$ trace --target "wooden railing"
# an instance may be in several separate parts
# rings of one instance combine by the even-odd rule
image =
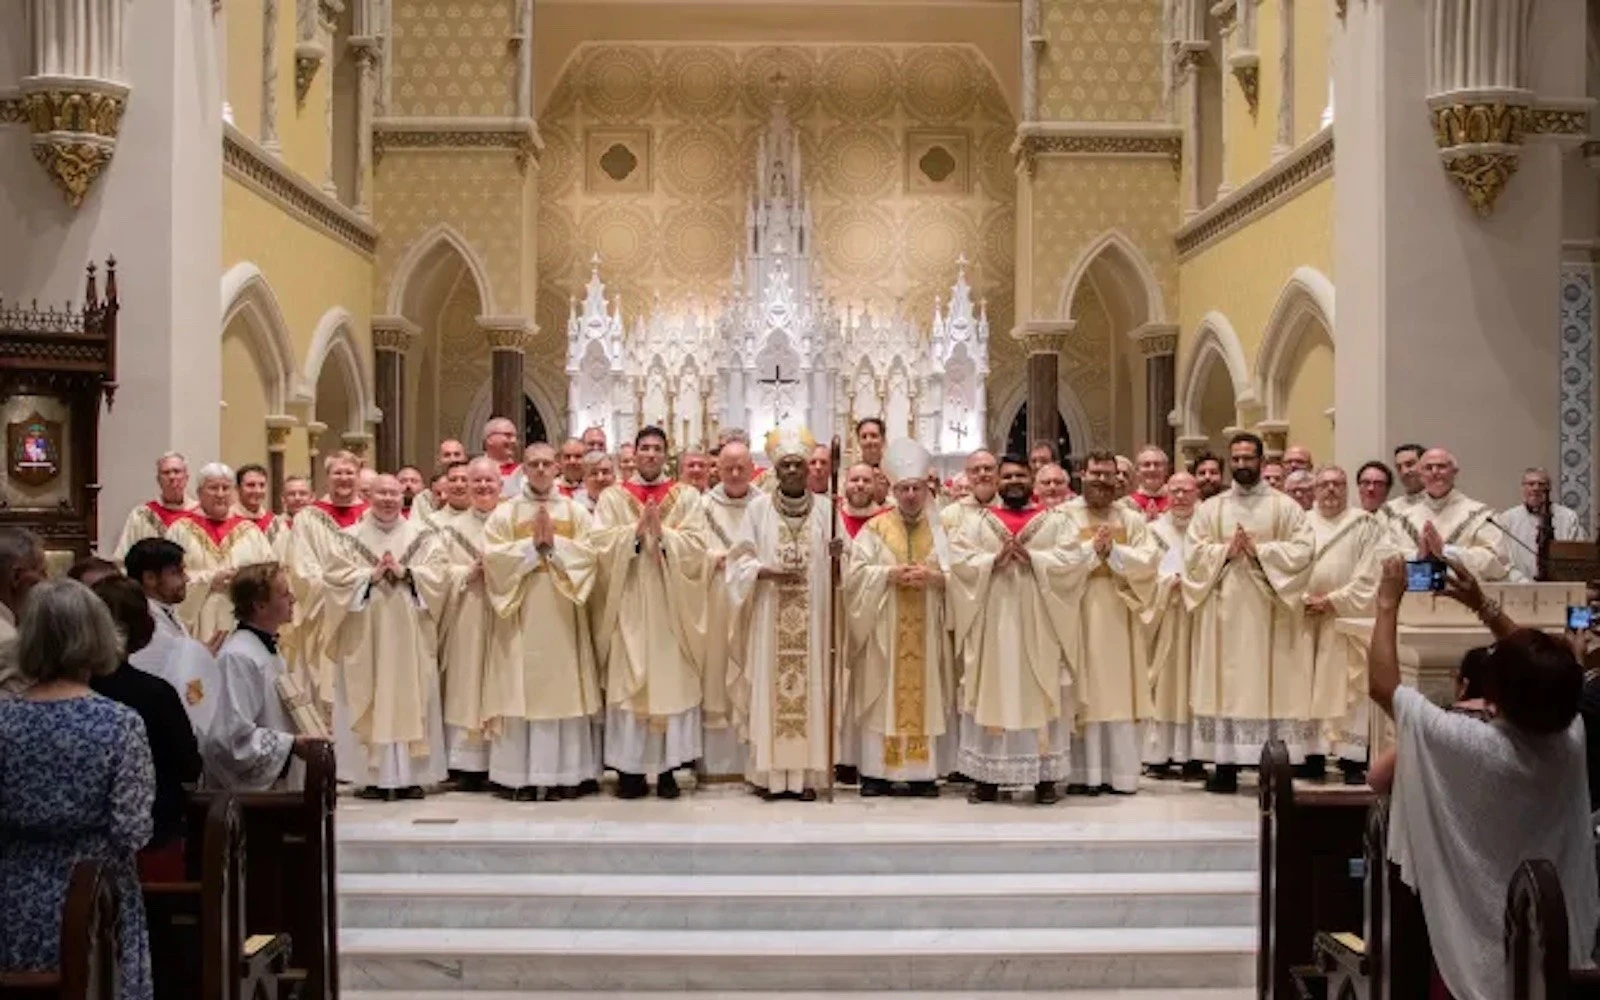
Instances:
[[[1514,874],[1508,888],[1504,927],[1507,973],[1511,1000],[1593,1000],[1600,997],[1600,969],[1570,967],[1571,940],[1565,895],[1554,866],[1544,859],[1523,861]],[[1593,886],[1576,889],[1593,893]],[[1579,949],[1588,955],[1589,946]]]
[[[61,925],[58,968],[53,972],[0,972],[0,995],[10,1000],[111,1000],[117,978],[117,933],[118,905],[105,862],[85,859],[73,866],[64,899]]]

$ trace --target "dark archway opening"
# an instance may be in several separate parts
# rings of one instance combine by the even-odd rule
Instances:
[[[527,444],[540,442],[553,443],[548,435],[548,431],[543,418],[538,408],[531,398],[525,394],[523,416],[522,420],[523,442]]]
[[[1027,405],[1025,401],[1019,408],[1006,436],[1005,452],[1019,454],[1026,456],[1032,444],[1028,439],[1028,426]],[[1073,455],[1071,438],[1066,422],[1058,412],[1058,425],[1055,443],[1057,456],[1063,459]]]

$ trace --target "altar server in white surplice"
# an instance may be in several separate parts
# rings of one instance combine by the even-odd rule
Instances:
[[[168,529],[187,512],[196,509],[197,502],[186,495],[189,477],[188,468],[185,458],[177,452],[168,452],[160,457],[156,464],[157,499],[138,505],[128,515],[111,559],[121,563],[132,545],[145,538],[164,538]]]
[[[1142,766],[1143,722],[1153,715],[1147,646],[1139,616],[1153,598],[1161,552],[1149,534],[1144,514],[1136,505],[1117,502],[1118,459],[1110,452],[1089,452],[1083,465],[1083,495],[1058,507],[1066,568],[1049,597],[1066,602],[1064,645],[1074,684],[1074,698],[1080,734],[1073,738],[1068,793],[1136,793]]]
[[[1429,449],[1423,455],[1419,466],[1424,488],[1415,501],[1402,508],[1392,509],[1390,521],[1390,542],[1407,559],[1456,559],[1480,582],[1503,581],[1510,575],[1511,564],[1506,536],[1494,522],[1494,511],[1456,490],[1455,483],[1459,470],[1454,455],[1443,449]]]
[[[253,521],[233,513],[235,484],[233,469],[220,463],[210,463],[202,467],[199,474],[199,507],[176,521],[168,530],[168,537],[184,548],[188,585],[185,598],[176,610],[191,634],[206,642],[233,631],[234,621],[228,590],[234,574],[244,566],[275,561],[274,549]]]
[[[503,502],[485,525],[484,577],[503,638],[496,641],[485,671],[483,709],[490,740],[489,777],[505,794],[522,801],[574,798],[597,791],[602,765],[595,732],[603,707],[586,607],[596,580],[596,562],[590,540],[592,519],[580,501],[563,496],[556,487],[557,454],[549,444],[540,442],[527,447],[522,471],[523,495]]]
[[[831,499],[807,489],[807,461],[816,445],[804,430],[782,430],[769,434],[766,451],[773,464],[776,489],[770,496],[759,491],[749,508],[725,569],[730,602],[737,611],[732,641],[739,671],[732,679],[735,722],[748,744],[747,780],[769,799],[787,798],[813,802],[817,788],[827,784],[829,760],[829,662],[833,599],[831,546],[834,525]]]
[[[1367,759],[1367,678],[1357,665],[1366,658],[1353,659],[1354,639],[1337,631],[1337,619],[1371,617],[1382,556],[1393,550],[1382,546],[1383,528],[1373,516],[1348,503],[1349,483],[1343,468],[1329,465],[1316,472],[1315,505],[1307,517],[1315,537],[1315,556],[1304,599],[1307,636],[1304,653],[1313,659],[1311,716],[1323,726],[1324,753],[1336,752],[1347,775],[1358,776]]]
[[[725,572],[729,552],[745,533],[747,516],[756,498],[766,494],[750,485],[755,471],[748,445],[732,440],[722,447],[717,460],[719,483],[704,494],[708,569],[704,643],[704,669],[702,680],[704,732],[704,772],[713,776],[745,775],[745,748],[732,707],[730,681],[747,668],[741,665],[744,652],[732,640],[734,632],[745,633],[750,604],[737,605],[730,597],[729,575]]]
[[[950,538],[951,571],[947,584],[955,643],[965,662],[959,690],[959,771],[976,782],[968,801],[997,802],[1000,786],[1029,786],[1039,804],[1058,802],[1057,783],[1067,778],[1072,726],[1069,675],[1063,651],[1060,615],[1066,610],[1056,591],[1065,585],[1067,567],[1059,544],[1061,516],[1032,503],[1032,472],[1025,457],[1012,455],[999,462],[999,507],[977,506],[974,515],[963,518]]]
[[[1194,754],[1218,765],[1206,784],[1209,791],[1235,792],[1238,766],[1258,763],[1262,746],[1271,739],[1284,740],[1292,760],[1299,764],[1319,731],[1310,718],[1311,662],[1297,653],[1305,589],[1312,566],[1314,536],[1298,503],[1261,482],[1262,441],[1251,433],[1236,434],[1230,443],[1231,488],[1204,502],[1191,521],[1185,550],[1184,599],[1194,615],[1193,673],[1191,678]]]
[[[303,671],[310,678],[323,705],[333,704],[333,663],[328,649],[333,634],[328,625],[325,573],[340,547],[339,536],[356,525],[368,505],[359,498],[360,462],[351,452],[339,451],[324,459],[327,495],[310,503],[297,513],[293,523],[287,561],[299,613],[295,629],[294,654],[289,659],[291,668]]]
[[[381,474],[373,481],[371,509],[333,545],[332,558],[323,575],[325,632],[334,675],[334,727],[340,780],[355,782],[364,798],[421,798],[424,786],[436,784],[446,777],[446,756],[441,715],[436,631],[447,601],[448,562],[435,532],[402,516],[402,487],[393,475]]]
[[[439,656],[448,765],[460,782],[460,791],[481,791],[489,768],[489,745],[484,732],[483,691],[485,664],[493,656],[496,641],[506,641],[506,633],[496,633],[497,622],[484,581],[485,524],[501,501],[502,481],[495,461],[480,456],[467,465],[452,467],[451,474],[465,477],[468,505],[464,510],[448,505],[431,519],[449,564],[449,598],[439,629]]]
[[[702,748],[702,634],[706,587],[706,530],[700,493],[664,474],[667,440],[660,428],[645,427],[635,436],[634,475],[603,493],[597,505],[593,542],[599,557],[601,605],[593,618],[597,659],[601,666],[607,701],[604,740],[606,765],[619,771],[618,797],[635,799],[648,793],[648,777],[658,774],[657,795],[675,799],[680,792],[673,771],[700,759]]]
[[[932,460],[925,448],[913,439],[898,439],[889,449],[883,463],[896,507],[868,521],[855,538],[845,575],[845,600],[851,636],[860,656],[852,665],[853,707],[860,743],[859,762],[863,797],[887,795],[895,782],[907,782],[912,795],[938,797],[937,777],[953,768],[955,758],[941,762],[936,747],[950,729],[949,716],[953,706],[952,673],[954,654],[946,624],[945,579],[950,567],[950,552],[926,481]]]
[[[1192,656],[1192,617],[1184,602],[1182,585],[1188,528],[1198,503],[1199,484],[1193,475],[1184,471],[1170,476],[1162,493],[1169,503],[1166,511],[1149,522],[1150,535],[1161,555],[1153,597],[1143,614],[1146,638],[1150,645],[1150,669],[1153,698],[1143,757],[1156,777],[1170,777],[1172,764],[1182,764],[1185,779],[1205,776],[1191,749],[1190,675]]]

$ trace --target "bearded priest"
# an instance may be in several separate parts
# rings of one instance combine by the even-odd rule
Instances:
[[[816,789],[829,780],[829,646],[833,621],[832,554],[843,546],[832,538],[834,527],[831,499],[808,489],[808,460],[816,445],[805,430],[780,430],[768,435],[766,452],[773,465],[777,487],[771,495],[760,493],[750,504],[741,535],[727,561],[726,575],[730,604],[749,613],[736,615],[732,644],[741,673],[732,678],[735,717],[748,742],[747,780],[768,799],[816,800]]]
[[[235,487],[234,471],[222,463],[209,463],[199,470],[199,508],[176,520],[168,531],[168,538],[183,547],[188,582],[186,597],[176,610],[191,634],[207,644],[234,631],[235,622],[229,589],[235,572],[245,566],[275,561],[275,551],[253,520],[232,513]]]
[[[741,670],[742,653],[731,640],[735,631],[743,632],[747,624],[738,620],[740,610],[730,596],[727,568],[729,554],[744,533],[751,505],[763,492],[751,486],[755,470],[748,445],[736,440],[723,445],[717,458],[719,484],[704,493],[708,571],[702,684],[704,732],[704,772],[712,776],[743,776],[746,769],[743,742],[734,718],[729,683]]]
[[[668,439],[662,429],[648,425],[636,434],[632,477],[602,493],[595,514],[594,546],[599,560],[601,605],[593,620],[596,655],[604,677],[607,700],[604,740],[606,765],[619,771],[618,797],[632,799],[647,795],[649,776],[657,775],[657,796],[670,799],[680,795],[673,771],[699,759],[702,749],[702,625],[705,605],[706,519],[699,492],[664,475]]]
[[[952,703],[951,676],[954,658],[945,621],[945,581],[950,565],[949,547],[932,502],[927,480],[932,464],[927,450],[913,439],[898,439],[889,448],[883,463],[896,507],[868,521],[855,539],[845,576],[845,600],[852,643],[861,654],[853,665],[853,711],[859,728],[861,795],[871,797],[888,794],[896,783],[906,782],[913,796],[938,797],[937,776],[949,771],[955,760],[940,761],[937,745],[950,728],[948,716]]]
[[[1058,802],[1057,782],[1067,779],[1071,732],[1070,678],[1062,646],[1061,606],[1048,598],[1052,590],[1066,586],[1071,570],[1058,543],[1062,516],[1032,503],[1033,474],[1024,456],[1008,455],[999,462],[999,507],[979,506],[975,516],[962,519],[950,537],[952,567],[948,585],[956,648],[962,654],[965,673],[960,688],[960,771],[976,782],[968,797],[971,802],[997,802],[1000,786],[1031,786],[1038,804]]]
[[[495,642],[485,671],[483,705],[490,740],[489,775],[502,794],[521,801],[572,799],[596,791],[602,767],[596,725],[603,708],[586,607],[597,577],[589,513],[580,501],[561,495],[556,485],[557,453],[548,443],[536,443],[525,449],[522,495],[503,503],[485,525],[484,579],[505,640]]]
[[[325,628],[329,656],[334,666],[334,722],[339,779],[355,783],[361,797],[385,800],[422,797],[424,786],[437,784],[446,777],[446,755],[442,725],[436,635],[448,595],[448,562],[434,531],[403,516],[403,488],[393,475],[379,474],[371,487],[372,507],[335,543],[323,576]]]

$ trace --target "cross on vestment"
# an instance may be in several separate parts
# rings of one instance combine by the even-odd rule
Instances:
[[[781,365],[776,365],[774,370],[773,378],[757,380],[758,384],[772,387],[774,409],[776,413],[776,423],[780,425],[790,417],[789,407],[793,401],[784,387],[793,386],[799,384],[799,379],[783,379]]]

